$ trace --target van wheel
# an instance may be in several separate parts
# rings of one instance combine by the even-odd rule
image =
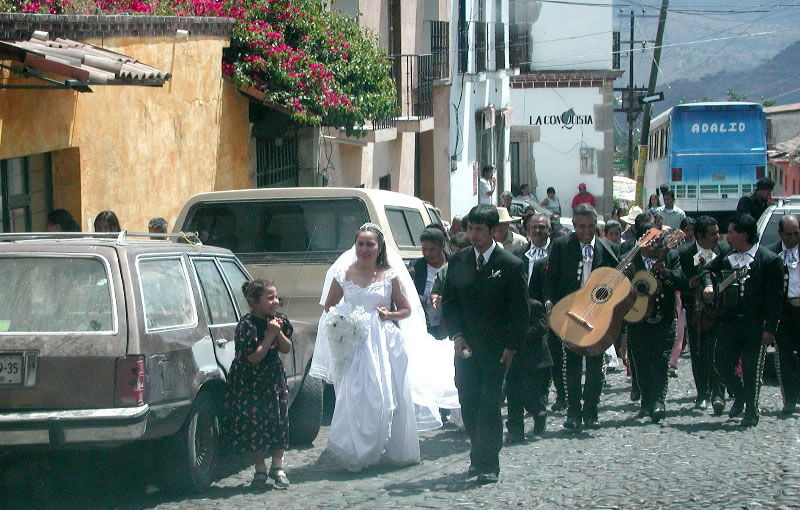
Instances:
[[[323,402],[323,381],[312,376],[306,376],[298,393],[289,411],[289,442],[295,445],[312,443],[317,436],[321,425]]]
[[[208,488],[214,480],[219,449],[219,427],[217,407],[211,395],[202,391],[197,396],[183,425],[177,434],[169,439],[162,464],[166,469],[162,475],[168,487],[181,491],[200,492]]]

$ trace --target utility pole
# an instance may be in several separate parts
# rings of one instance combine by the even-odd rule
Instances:
[[[642,196],[644,176],[644,171],[648,154],[648,148],[651,108],[651,103],[644,104],[643,113],[642,128],[637,163],[635,168],[636,194],[637,198],[642,201],[640,205],[644,206],[644,197]],[[657,82],[660,61],[669,0],[662,0],[658,26],[647,94],[649,96],[654,95]]]
[[[633,96],[634,82],[634,28],[634,21],[635,17],[633,9],[630,12],[630,26],[629,49],[629,75],[628,98],[627,118],[628,130],[628,176],[634,176],[633,161],[634,161],[633,154],[633,124],[635,117]]]

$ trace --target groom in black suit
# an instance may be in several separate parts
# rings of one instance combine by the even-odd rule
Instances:
[[[493,241],[493,234],[499,223],[499,214],[494,206],[483,204],[472,208],[467,218],[468,228],[467,233],[474,247],[461,250],[452,256],[443,289],[443,317],[455,350],[455,382],[458,389],[464,424],[471,441],[470,474],[476,474],[480,483],[496,482],[499,474],[499,452],[502,446],[503,428],[501,415],[502,387],[505,374],[510,366],[515,352],[524,340],[528,328],[529,318],[526,283],[522,261]]]
[[[559,300],[582,287],[587,280],[592,270],[602,267],[617,267],[619,256],[619,246],[595,236],[597,214],[594,208],[587,204],[581,204],[573,210],[573,224],[575,232],[556,241],[552,248],[546,272],[543,293],[548,313]],[[583,425],[593,428],[598,426],[598,406],[604,380],[604,375],[602,363],[603,354],[586,357],[586,380],[584,389],[581,384],[583,363],[583,357],[565,348],[563,364],[568,406],[564,428],[573,432],[581,430]]]

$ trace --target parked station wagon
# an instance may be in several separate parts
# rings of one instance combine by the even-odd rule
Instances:
[[[224,393],[226,374],[235,355],[234,332],[239,318],[250,310],[240,286],[251,277],[230,250],[205,245],[188,233],[164,235],[162,240],[141,239],[124,233],[117,234],[0,234],[0,375],[0,451],[21,448],[61,448],[112,447],[135,441],[155,441],[168,482],[183,488],[201,490],[212,482],[219,445],[218,417]],[[293,443],[311,442],[320,430],[322,385],[294,363],[295,349],[282,357],[290,384],[290,438]],[[296,323],[292,342],[301,349],[314,338],[302,323]]]

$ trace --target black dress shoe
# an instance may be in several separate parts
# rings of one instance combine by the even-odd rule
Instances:
[[[758,425],[759,419],[759,415],[745,414],[741,422],[741,427],[753,427]]]
[[[698,397],[695,402],[694,409],[705,410],[708,408],[708,403],[707,399],[699,397]]]
[[[563,426],[567,431],[572,432],[579,432],[582,428],[582,424],[580,415],[568,415],[568,416]]]
[[[474,476],[478,475],[478,470],[475,466],[471,465],[470,465],[467,472],[469,476]]]
[[[534,417],[534,424],[533,433],[536,435],[541,435],[545,432],[546,428],[546,422],[547,416],[546,412],[541,412]]]
[[[582,416],[584,427],[588,429],[594,429],[599,428],[600,424],[598,418],[598,413],[596,409],[592,409],[584,411],[583,418]]]
[[[724,412],[725,406],[725,402],[719,397],[715,397],[712,402],[713,412],[715,416],[720,416]]]
[[[729,418],[735,418],[741,415],[744,409],[744,401],[736,399],[730,409],[728,414]]]
[[[785,404],[781,412],[783,416],[789,416],[793,414],[796,410],[796,404],[794,403],[788,403],[786,404]]]
[[[551,411],[554,412],[559,412],[564,410],[568,407],[567,406],[566,402],[563,400],[556,400],[551,407]]]
[[[630,394],[630,400],[636,402],[634,401],[639,401],[641,398],[641,391],[637,388],[632,388]]]
[[[668,370],[668,377],[672,378],[676,378],[678,377],[677,370],[675,367],[670,367]]]
[[[652,411],[650,415],[653,423],[658,423],[665,418],[666,414],[665,407],[663,403],[657,402],[653,407]]]
[[[644,405],[640,407],[640,409],[637,414],[637,418],[645,418],[650,416],[652,411],[652,407],[650,406]]]

